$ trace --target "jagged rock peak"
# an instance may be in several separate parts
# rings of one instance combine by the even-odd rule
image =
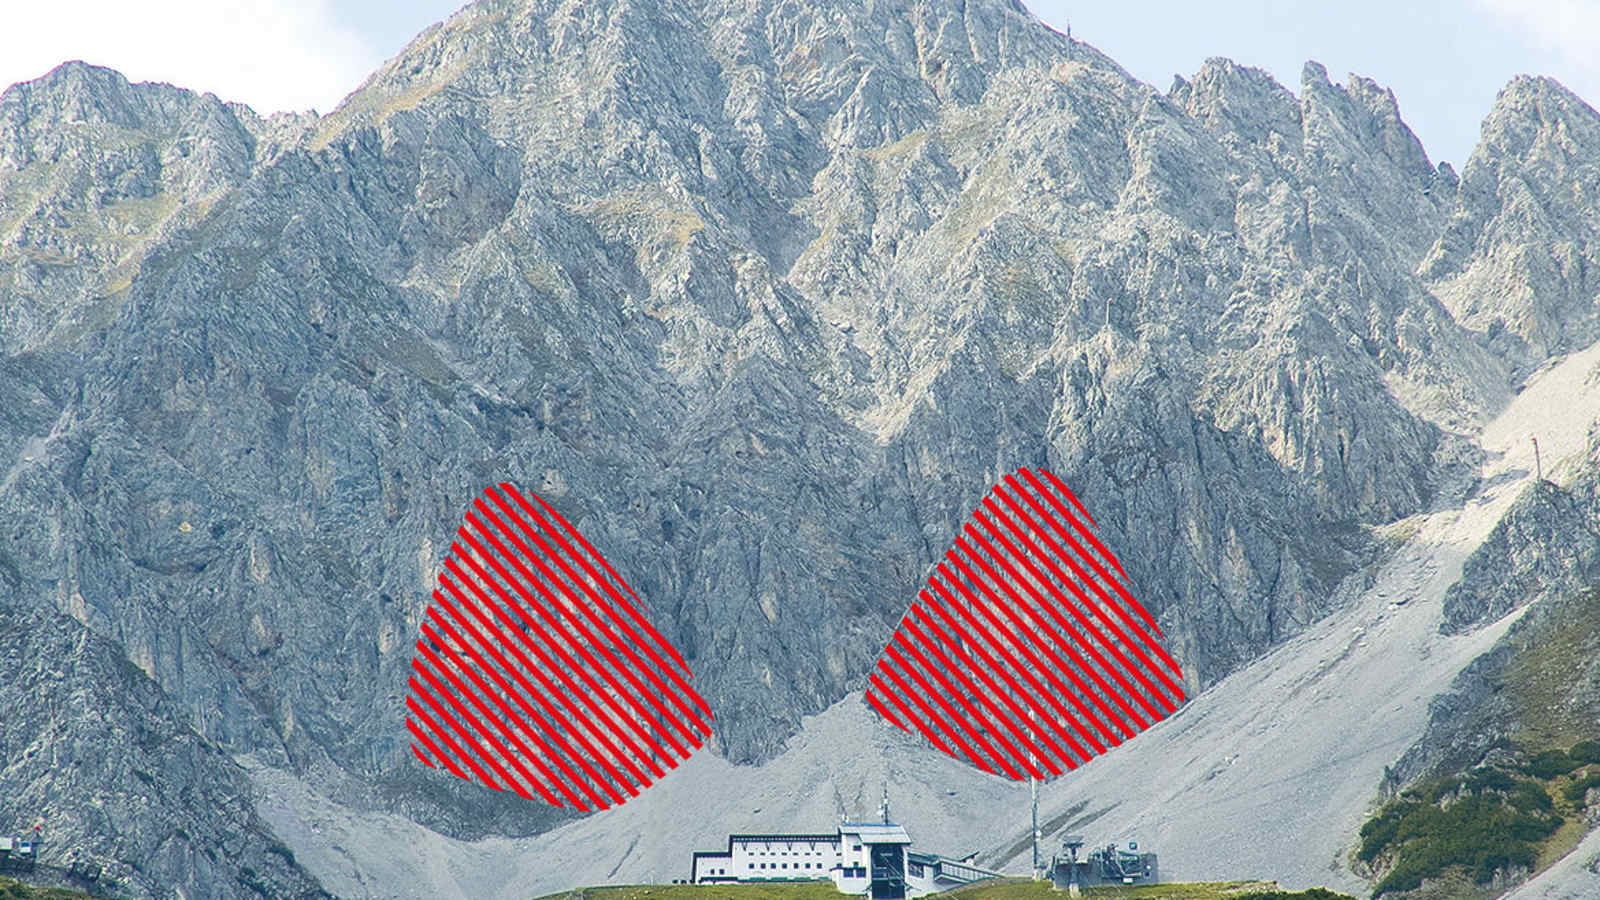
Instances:
[[[479,96],[492,93],[584,95],[618,90],[635,103],[653,99],[668,108],[696,99],[708,114],[744,115],[759,121],[773,111],[740,109],[739,101],[750,92],[776,86],[796,108],[840,105],[862,90],[871,95],[907,93],[971,103],[981,97],[991,77],[1003,69],[1046,64],[1065,58],[1074,45],[1013,0],[892,0],[861,3],[833,0],[734,2],[727,0],[614,0],[585,4],[570,0],[481,0],[425,32],[348,97],[331,116],[333,126],[382,118],[397,108],[410,108],[452,88]],[[1104,60],[1086,48],[1081,57]],[[544,68],[560,59],[561,72]]]
[[[1314,120],[1344,132],[1353,142],[1370,153],[1380,154],[1406,174],[1423,180],[1430,179],[1435,171],[1416,136],[1403,121],[1393,92],[1371,79],[1350,73],[1344,86],[1334,84],[1329,80],[1326,68],[1320,62],[1308,61],[1302,70],[1301,105],[1310,131]]]
[[[1293,94],[1264,70],[1237,64],[1228,58],[1212,57],[1207,60],[1191,81],[1185,81],[1173,91],[1172,97],[1185,111],[1215,131],[1231,131],[1254,143],[1265,145],[1274,133],[1287,141],[1290,147],[1298,149],[1301,135],[1301,116],[1299,106]]]
[[[1490,112],[1484,121],[1480,143],[1469,160],[1468,169],[1480,155],[1510,156],[1525,161],[1592,163],[1600,154],[1600,112],[1553,78],[1518,75],[1500,91]]]
[[[1481,140],[1462,171],[1458,202],[1446,227],[1418,268],[1458,319],[1479,332],[1503,355],[1519,361],[1522,372],[1549,354],[1585,346],[1600,336],[1600,319],[1594,299],[1600,294],[1600,211],[1594,203],[1572,200],[1593,195],[1600,180],[1600,113],[1554,79],[1518,75],[1501,91],[1483,125]]]

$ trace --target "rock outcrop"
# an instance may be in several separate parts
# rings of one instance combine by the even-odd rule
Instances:
[[[400,700],[419,617],[467,498],[501,478],[540,493],[602,550],[646,600],[716,712],[714,750],[739,763],[770,760],[811,715],[858,688],[919,583],[991,480],[1021,465],[1046,465],[1086,496],[1195,689],[1202,690],[1327,612],[1336,585],[1376,551],[1367,529],[1426,508],[1516,375],[1555,351],[1593,339],[1594,112],[1552,82],[1519,80],[1506,90],[1462,179],[1430,163],[1387,90],[1356,76],[1340,87],[1310,63],[1298,98],[1263,73],[1216,59],[1163,95],[1004,0],[917,3],[484,0],[425,33],[325,118],[267,118],[213,99],[74,63],[0,97],[0,588],[11,601],[61,610],[116,646],[160,687],[173,716],[206,742],[298,773],[353,804],[402,813],[455,836],[538,833],[564,815],[431,778],[408,755]]]
[[[126,897],[150,898],[175,896],[329,898],[253,810],[246,775],[219,747],[194,733],[185,713],[148,676],[126,658],[124,648],[56,611],[0,603],[0,704],[7,712],[0,720],[0,820],[11,824],[6,833],[22,833],[39,823],[52,879],[63,869],[93,870],[97,877],[80,885]]]

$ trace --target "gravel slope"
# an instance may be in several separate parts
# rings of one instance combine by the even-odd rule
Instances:
[[[1041,818],[1050,833],[1082,831],[1097,841],[1136,839],[1160,852],[1163,877],[1187,882],[1263,876],[1294,890],[1316,884],[1361,894],[1367,884],[1344,863],[1385,770],[1424,730],[1428,702],[1469,662],[1490,647],[1521,611],[1465,635],[1439,634],[1445,592],[1460,576],[1461,566],[1534,478],[1530,433],[1539,435],[1547,477],[1559,479],[1585,455],[1590,426],[1600,419],[1600,343],[1543,369],[1481,435],[1485,464],[1472,474],[1483,487],[1460,503],[1390,525],[1396,548],[1348,605],[1245,669],[1231,676],[1140,737],[1041,789]],[[689,851],[719,847],[729,831],[827,829],[840,811],[867,815],[887,780],[895,817],[907,824],[918,846],[959,854],[982,848],[984,861],[1020,873],[1028,867],[1026,790],[959,765],[877,721],[855,693],[807,723],[787,751],[764,767],[734,766],[702,752],[638,800],[530,839],[451,840],[391,814],[357,814],[316,795],[277,769],[254,767],[261,813],[328,887],[343,896],[526,897],[582,884],[661,882],[686,876]],[[1597,847],[1592,835],[1573,860]]]

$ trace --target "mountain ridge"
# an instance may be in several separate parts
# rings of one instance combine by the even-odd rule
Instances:
[[[1356,76],[1340,87],[1308,63],[1298,98],[1259,71],[1216,60],[1162,95],[1090,47],[1044,28],[1016,3],[496,3],[477,3],[423,34],[326,116],[264,119],[219,101],[71,66],[0,98],[0,391],[18,401],[0,415],[1,507],[17,527],[0,552],[0,583],[113,639],[166,691],[204,738],[364,810],[404,815],[456,838],[539,834],[568,820],[431,778],[409,758],[398,725],[410,641],[465,499],[500,478],[541,493],[619,566],[687,657],[718,717],[711,750],[737,763],[774,760],[812,717],[857,690],[910,596],[988,482],[1021,465],[1050,467],[1088,501],[1196,691],[1203,691],[1349,602],[1339,586],[1389,552],[1377,530],[1462,496],[1458,472],[1482,461],[1475,435],[1549,355],[1584,347],[1593,231],[1591,108],[1545,81],[1512,82],[1461,176],[1431,164],[1388,90]],[[130,93],[153,104],[114,103],[105,123],[61,113]],[[1494,285],[1519,287],[1486,306]]]

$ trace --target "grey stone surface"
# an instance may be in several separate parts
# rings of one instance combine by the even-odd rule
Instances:
[[[1503,88],[1483,125],[1482,138],[1463,169],[1456,207],[1418,270],[1460,322],[1484,336],[1497,351],[1525,367],[1536,365],[1545,355],[1583,348],[1600,337],[1594,299],[1600,292],[1600,217],[1591,198],[1600,184],[1600,113],[1553,79],[1520,76]]]
[[[1544,481],[1522,496],[1478,550],[1464,562],[1462,577],[1447,592],[1440,632],[1458,634],[1517,610],[1526,610],[1507,633],[1454,679],[1449,690],[1431,700],[1428,728],[1395,764],[1383,785],[1389,791],[1426,776],[1507,758],[1529,745],[1563,745],[1600,735],[1600,583],[1600,476],[1600,446],[1592,435],[1588,461],[1564,488]]]
[[[1442,631],[1459,634],[1523,606],[1547,598],[1568,597],[1600,584],[1600,494],[1592,477],[1581,479],[1577,489],[1563,489],[1547,481],[1539,484],[1519,501],[1486,542],[1464,565],[1463,577],[1447,593]]]
[[[329,897],[251,808],[246,775],[219,747],[194,733],[184,713],[158,685],[126,659],[122,647],[52,609],[14,605],[0,602],[0,773],[0,819],[7,834],[28,833],[34,824],[43,823],[40,874],[53,881],[74,864],[99,866],[98,878],[75,886],[132,898],[188,896],[315,898]]]
[[[1531,742],[1563,744],[1600,731],[1600,641],[1592,624],[1600,613],[1600,594],[1591,587],[1579,593],[1549,596],[1531,608],[1490,651],[1465,668],[1447,691],[1430,702],[1430,718],[1426,731],[1393,766],[1382,787],[1391,791],[1433,773],[1456,771],[1486,762],[1518,760],[1518,747]],[[1530,688],[1519,670],[1534,664],[1555,644],[1573,663],[1557,672],[1545,672],[1542,682]]]
[[[425,774],[406,751],[401,700],[418,620],[465,503],[486,484],[509,478],[547,498],[629,577],[716,711],[714,750],[739,763],[770,760],[810,715],[856,689],[958,523],[995,479],[1020,465],[1048,465],[1084,498],[1170,639],[1192,690],[1201,690],[1327,612],[1335,586],[1375,552],[1368,528],[1427,508],[1476,426],[1507,400],[1512,378],[1551,351],[1590,339],[1588,238],[1597,214],[1589,108],[1550,82],[1513,82],[1462,178],[1430,164],[1387,90],[1356,76],[1341,87],[1308,63],[1298,97],[1260,72],[1217,59],[1163,95],[1008,2],[758,2],[485,0],[421,35],[326,117],[265,119],[213,99],[72,64],[0,97],[0,586],[13,600],[58,608],[124,649],[204,740],[307,776],[350,803],[403,813],[455,836],[538,833],[563,816]],[[1490,297],[1521,318],[1496,330],[1470,307]],[[1528,270],[1503,261],[1553,255],[1575,234],[1566,263]],[[1500,296],[1496,280],[1529,273],[1528,291]]]

